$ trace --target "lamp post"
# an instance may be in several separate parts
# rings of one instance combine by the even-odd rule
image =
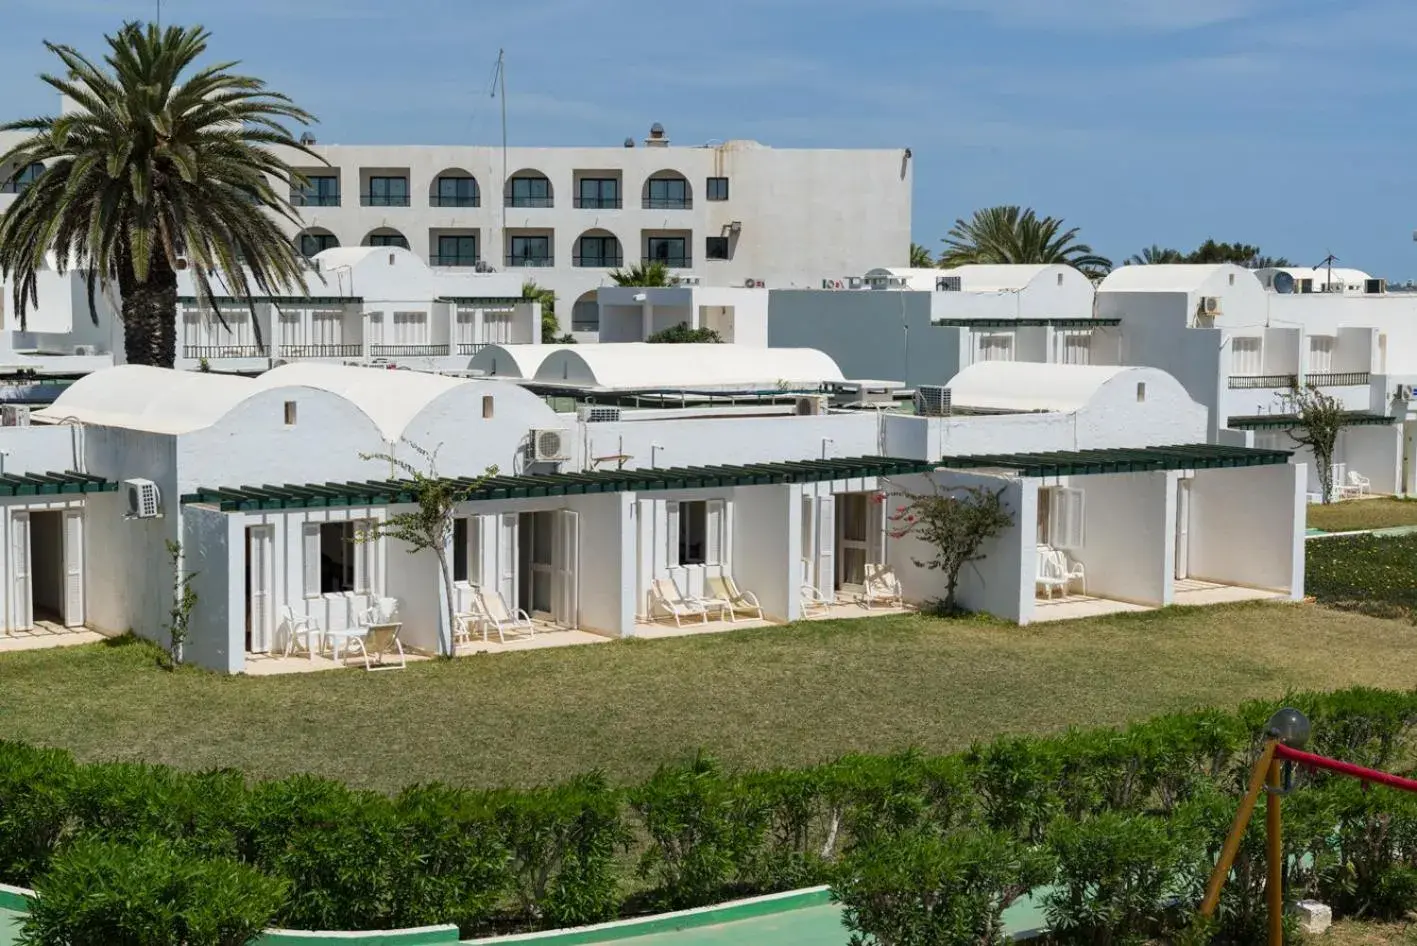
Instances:
[[[657,443],[651,443],[650,447],[651,453],[651,469],[657,468],[657,453],[665,449],[663,446]]]
[[[835,442],[833,438],[824,438],[821,439],[821,457],[824,461],[828,456],[828,445],[834,445]]]

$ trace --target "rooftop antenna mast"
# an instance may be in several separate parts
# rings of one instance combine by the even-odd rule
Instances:
[[[162,0],[155,0],[156,10],[156,25],[160,30],[162,19]]]
[[[1331,291],[1332,281],[1332,271],[1334,263],[1341,260],[1330,252],[1321,262],[1312,268],[1316,270],[1322,266],[1326,266],[1327,272],[1325,287],[1325,291]]]
[[[502,196],[500,200],[500,224],[501,232],[500,239],[492,241],[494,247],[505,238],[505,231],[507,172],[507,129],[505,83],[505,69],[504,50],[499,48],[499,54],[494,69],[490,95],[496,96],[500,93],[501,120]]]

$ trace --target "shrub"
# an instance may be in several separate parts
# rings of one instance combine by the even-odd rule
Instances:
[[[1047,851],[1029,846],[1001,832],[963,832],[944,836],[925,828],[884,837],[853,849],[838,868],[831,896],[844,907],[843,923],[852,931],[852,946],[982,946],[1004,942],[1002,912],[1020,896],[1051,878],[1053,866]]]
[[[37,897],[20,936],[21,946],[245,946],[272,921],[285,893],[284,883],[226,859],[201,859],[157,840],[137,847],[85,838],[55,857],[48,872],[36,880]]]
[[[400,928],[455,922],[464,935],[472,935],[488,924],[506,890],[511,858],[499,827],[494,806],[485,795],[431,784],[407,789],[395,800],[395,816],[400,824],[401,841],[415,860],[415,866],[394,879],[395,891],[392,924]]]
[[[1323,860],[1319,878],[1320,895],[1342,915],[1389,920],[1401,918],[1417,904],[1417,797],[1382,787],[1369,788],[1349,779],[1335,780],[1323,788],[1296,795],[1295,800],[1310,807],[1318,807],[1337,824],[1336,834],[1326,842],[1331,855]]]
[[[35,748],[12,742],[0,741],[0,882],[28,887],[44,870],[68,831],[70,799],[79,770],[68,753],[58,750]]]
[[[80,833],[115,842],[138,843],[153,837],[162,837],[184,847],[197,856],[235,858],[238,852],[237,831],[248,794],[242,775],[231,771],[191,774],[166,767],[133,763],[102,763],[79,767],[68,809]]]
[[[835,837],[830,833],[831,811],[824,789],[827,779],[826,768],[799,771],[785,770],[750,774],[742,777],[738,788],[757,800],[761,834],[756,845],[744,853],[737,872],[748,887],[759,892],[768,893],[801,888],[821,883],[826,879],[827,864],[835,845]]]
[[[1083,821],[1063,820],[1051,827],[1049,842],[1059,864],[1055,886],[1045,900],[1049,925],[1059,942],[1108,946],[1142,943],[1175,927],[1177,916],[1166,900],[1180,891],[1198,866],[1199,845],[1187,833],[1172,831],[1165,820],[1151,816],[1110,812]]]
[[[1039,738],[1019,737],[1003,737],[987,745],[973,747],[966,756],[986,823],[990,828],[1011,833],[1030,843],[1040,842],[1047,827],[1061,808],[1062,800],[1058,792],[1062,767],[1058,742]]]

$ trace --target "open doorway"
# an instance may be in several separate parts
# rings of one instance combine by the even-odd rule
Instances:
[[[882,504],[875,501],[875,494],[869,491],[837,494],[835,521],[836,564],[835,589],[858,592],[864,589],[867,565],[883,565],[883,531],[884,525]]]
[[[515,590],[515,606],[527,612],[533,619],[571,628],[579,627],[578,557],[579,553],[579,521],[577,512],[566,510],[549,510],[517,514],[516,519],[514,556],[516,561]]]
[[[1178,580],[1185,580],[1189,578],[1189,544],[1191,485],[1191,479],[1183,478],[1177,481],[1174,569],[1174,577]]]
[[[84,626],[83,519],[81,510],[20,511],[11,514],[11,575],[14,588],[10,626],[16,630],[30,629],[40,622],[71,627]]]
[[[273,531],[271,526],[255,526],[246,528],[245,581],[245,650],[249,653],[269,653],[273,648],[272,631],[273,623],[271,587],[272,583],[271,554]]]

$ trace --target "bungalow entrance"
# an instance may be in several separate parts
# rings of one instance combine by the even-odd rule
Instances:
[[[498,519],[498,536],[496,586],[508,605],[526,611],[533,619],[571,628],[579,627],[579,515],[573,510],[558,509],[502,514]]]
[[[83,548],[83,509],[74,508],[54,510],[21,510],[10,513],[12,586],[10,624],[12,630],[30,629],[38,622],[61,624],[67,627],[79,627],[85,623]]]

